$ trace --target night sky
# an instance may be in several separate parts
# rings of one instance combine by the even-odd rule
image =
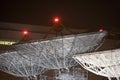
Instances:
[[[58,16],[61,18],[62,22],[65,26],[77,28],[97,28],[101,27],[106,28],[119,28],[120,26],[120,4],[119,0],[82,0],[63,0],[65,1],[59,0],[22,0],[13,0],[15,1],[10,0],[6,1],[7,0],[4,0],[0,2],[0,21],[9,22],[20,23],[38,25],[43,25],[47,26],[52,25],[52,18],[56,16]]]

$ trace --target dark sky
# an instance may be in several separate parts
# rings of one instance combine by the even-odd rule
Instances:
[[[120,4],[119,0],[93,0],[62,0],[24,0],[13,0],[15,1],[10,0],[6,1],[7,0],[4,0],[0,2],[0,21],[10,22],[30,24],[45,25],[52,25],[52,18],[55,16],[59,16],[61,19],[63,24],[67,26],[79,28],[96,28],[100,27],[107,28],[116,27],[116,28],[120,27]]]

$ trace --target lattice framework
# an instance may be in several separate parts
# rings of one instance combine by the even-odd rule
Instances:
[[[15,49],[18,50],[16,51],[22,55],[33,56],[40,59],[41,61],[41,63],[40,63],[42,67],[50,69],[58,69],[62,68],[71,67],[75,65],[76,63],[72,57],[73,55],[81,53],[88,52],[95,50],[98,45],[99,45],[103,38],[106,34],[106,31],[102,32],[95,32],[91,33],[77,34],[73,35],[61,36],[54,38],[46,40],[35,41],[28,43],[15,45]]]
[[[28,77],[40,74],[44,72],[45,70],[46,72],[46,69],[41,67],[39,62],[41,61],[37,58],[33,57],[27,57],[29,56],[19,54],[15,51],[12,52],[7,52],[0,54],[0,70],[13,75],[15,76],[22,77]]]
[[[109,78],[111,80],[112,77],[116,77],[117,80],[120,80],[119,78],[120,76],[120,49],[116,49],[112,50],[100,51],[98,52],[88,53],[76,55],[73,57],[80,65],[89,71],[90,71],[98,75],[104,76]]]

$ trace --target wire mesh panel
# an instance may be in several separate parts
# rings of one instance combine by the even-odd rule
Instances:
[[[84,54],[75,55],[73,58],[82,66],[86,69],[98,75],[104,76],[109,78],[111,80],[112,77],[116,77],[117,80],[120,80],[119,78],[120,76],[120,49],[115,49],[113,50],[109,50],[96,52]]]
[[[71,35],[64,36],[60,36],[55,38],[44,40],[39,41],[35,41],[27,43],[14,45],[14,47],[17,51],[19,53],[22,55],[24,55],[24,57],[29,56],[34,56],[34,58],[38,58],[41,61],[40,64],[42,67],[50,69],[58,69],[62,68],[71,67],[75,65],[76,63],[72,57],[75,53],[76,54],[92,51],[95,50],[98,45],[99,45],[103,38],[106,34],[106,32],[104,31],[102,32],[97,32],[87,33]]]
[[[44,72],[45,70],[46,72],[46,69],[41,67],[40,66],[39,61],[40,60],[34,57],[30,57],[23,55],[21,55],[14,51],[15,52],[7,52],[0,54],[0,70],[13,75],[15,76],[24,77],[28,77],[40,74]]]

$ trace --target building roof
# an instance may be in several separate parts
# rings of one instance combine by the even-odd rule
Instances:
[[[43,35],[48,34],[50,30],[52,27],[53,26],[44,26],[36,25],[24,24],[14,23],[0,22],[0,39],[3,40],[13,40],[11,41],[16,40],[21,40],[22,36],[23,38],[22,31],[24,30],[28,30],[30,33],[31,38],[34,39],[38,39],[42,38]],[[73,29],[69,28],[72,32],[77,33],[85,32],[87,30],[83,29],[78,29],[80,30],[76,29]]]

